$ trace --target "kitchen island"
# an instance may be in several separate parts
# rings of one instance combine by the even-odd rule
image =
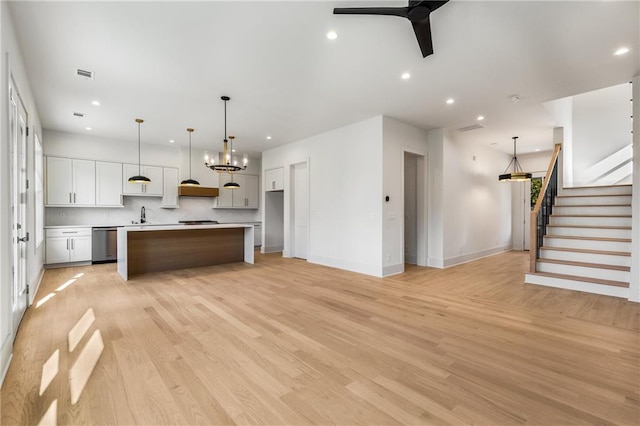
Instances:
[[[252,225],[244,224],[215,224],[211,225],[147,225],[120,227],[117,231],[118,272],[125,281],[133,276],[151,272],[157,272],[238,262],[254,263],[254,229]]]

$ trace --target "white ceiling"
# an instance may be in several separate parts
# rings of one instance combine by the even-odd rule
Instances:
[[[432,13],[432,27],[435,54],[423,60],[409,21],[397,17],[332,15],[332,7],[381,5],[404,6],[406,1],[373,1],[143,2],[11,2],[10,9],[44,128],[135,141],[137,137],[135,118],[143,118],[142,139],[143,143],[188,143],[186,128],[194,126],[193,143],[196,147],[220,149],[223,132],[223,94],[232,98],[228,105],[229,134],[237,136],[236,145],[241,151],[259,152],[383,113],[424,129],[442,127],[454,129],[476,123],[476,116],[484,114],[483,129],[458,134],[463,138],[511,153],[513,136],[518,136],[519,153],[551,148],[554,120],[541,103],[629,81],[640,72],[639,1],[453,1]],[[75,75],[76,67],[95,72],[95,81],[85,80]],[[613,52],[622,45],[632,48],[629,54],[614,57]],[[336,30],[339,39],[330,42],[325,36],[328,30]],[[87,113],[84,119],[74,118],[72,112]],[[512,94],[522,97],[517,104],[508,99]],[[404,71],[412,74],[409,80],[399,78]],[[456,98],[453,105],[444,104],[448,97]],[[101,107],[91,106],[91,100],[100,100]]]

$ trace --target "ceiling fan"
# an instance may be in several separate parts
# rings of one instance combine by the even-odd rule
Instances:
[[[429,17],[430,13],[447,3],[449,0],[441,1],[414,1],[410,0],[407,7],[373,7],[351,8],[334,8],[333,14],[353,14],[376,15],[387,15],[403,17],[411,21],[416,37],[422,53],[423,58],[433,54],[433,49]]]

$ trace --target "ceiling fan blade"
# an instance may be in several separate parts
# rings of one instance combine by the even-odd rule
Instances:
[[[405,7],[400,7],[396,8],[392,7],[364,7],[362,8],[334,8],[333,14],[345,14],[368,15],[386,15],[397,16],[406,18],[409,8]]]
[[[419,45],[424,58],[434,53],[433,49],[431,33],[430,22],[428,18],[418,22],[411,22]]]
[[[423,7],[427,7],[431,12],[437,9],[447,3],[450,0],[440,1],[418,0],[410,0],[409,3],[409,8],[418,6]]]

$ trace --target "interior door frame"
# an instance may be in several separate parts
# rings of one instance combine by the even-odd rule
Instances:
[[[426,267],[428,262],[428,162],[428,154],[424,152],[419,152],[405,147],[402,151],[402,175],[402,202],[402,229],[402,239],[400,247],[402,262],[404,266],[405,258],[405,214],[404,210],[405,202],[404,196],[405,190],[405,155],[407,154],[417,158],[416,177],[416,205],[417,209],[416,216],[417,249],[416,256],[416,265]]]
[[[308,260],[309,256],[310,238],[310,202],[311,198],[310,189],[310,164],[309,159],[295,163],[289,165],[289,170],[290,186],[289,197],[289,248],[287,257],[296,258],[295,247],[295,237],[296,233],[295,228],[295,198],[296,194],[295,171],[296,166],[306,165],[306,175],[307,207],[307,212],[306,249],[306,257],[304,260]]]
[[[28,166],[28,155],[29,119],[28,112],[21,97],[13,76],[9,73],[9,94],[8,99],[10,135],[10,172],[11,206],[17,206],[17,210],[12,210],[11,217],[12,267],[11,312],[13,338],[15,339],[22,318],[29,304],[29,289],[27,277],[28,269],[28,249],[26,245],[29,239],[28,224],[28,196],[27,192]],[[18,133],[22,119],[24,123],[24,132]],[[28,238],[22,242],[22,238]]]

